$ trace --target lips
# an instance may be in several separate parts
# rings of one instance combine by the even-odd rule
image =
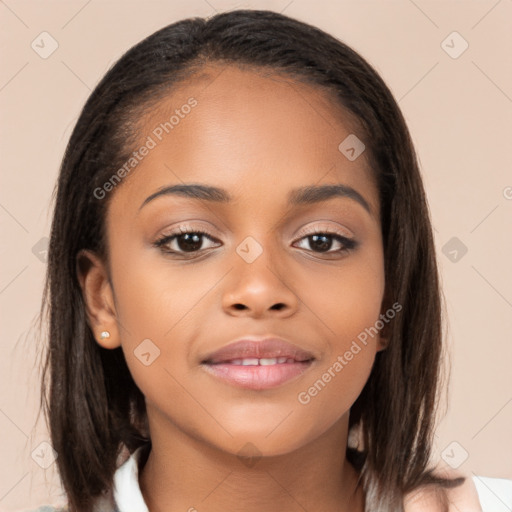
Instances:
[[[286,341],[278,338],[254,339],[239,340],[207,355],[202,361],[201,368],[208,374],[225,383],[242,388],[260,391],[277,387],[302,376],[313,364],[315,358],[312,353]]]
[[[245,338],[234,342],[222,348],[207,355],[202,361],[203,364],[215,364],[228,363],[242,365],[267,365],[287,363],[304,362],[315,359],[312,353],[301,348],[280,338],[252,339]]]

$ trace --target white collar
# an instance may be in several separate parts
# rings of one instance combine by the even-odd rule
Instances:
[[[142,445],[133,452],[130,456],[116,471],[114,475],[114,498],[119,512],[150,512],[143,498],[138,479],[138,466],[141,455],[146,446]]]
[[[138,466],[143,450],[148,446],[142,445],[133,452],[130,456],[116,471],[114,475],[114,497],[117,508],[117,512],[150,512],[144,500],[140,488],[138,477]],[[512,480],[480,477],[475,475],[472,479],[475,485],[481,504],[483,512],[499,509],[494,508],[497,504],[496,498],[499,497],[501,502],[512,506]]]

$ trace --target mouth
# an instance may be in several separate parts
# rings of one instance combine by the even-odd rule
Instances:
[[[245,339],[231,344],[209,355],[201,361],[201,367],[209,374],[229,384],[248,389],[259,390],[273,388],[300,376],[311,367],[315,359],[312,353],[304,350],[284,340],[273,338],[258,341]]]
[[[278,364],[287,364],[302,363],[311,361],[315,358],[304,359],[306,360],[300,360],[286,357],[270,358],[245,358],[228,360],[216,362],[208,361],[203,361],[202,364],[221,365],[254,366],[272,366]]]

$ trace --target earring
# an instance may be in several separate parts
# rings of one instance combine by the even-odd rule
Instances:
[[[100,337],[102,340],[110,338],[110,333],[107,331],[103,331],[102,333],[101,331]]]

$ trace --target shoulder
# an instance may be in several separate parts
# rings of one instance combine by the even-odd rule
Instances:
[[[452,488],[446,488],[441,486],[431,485],[426,485],[406,495],[404,502],[404,512],[483,512],[476,487],[473,479],[470,474],[452,470],[442,469],[435,472],[436,475],[452,479],[461,477],[465,478],[463,483]]]

